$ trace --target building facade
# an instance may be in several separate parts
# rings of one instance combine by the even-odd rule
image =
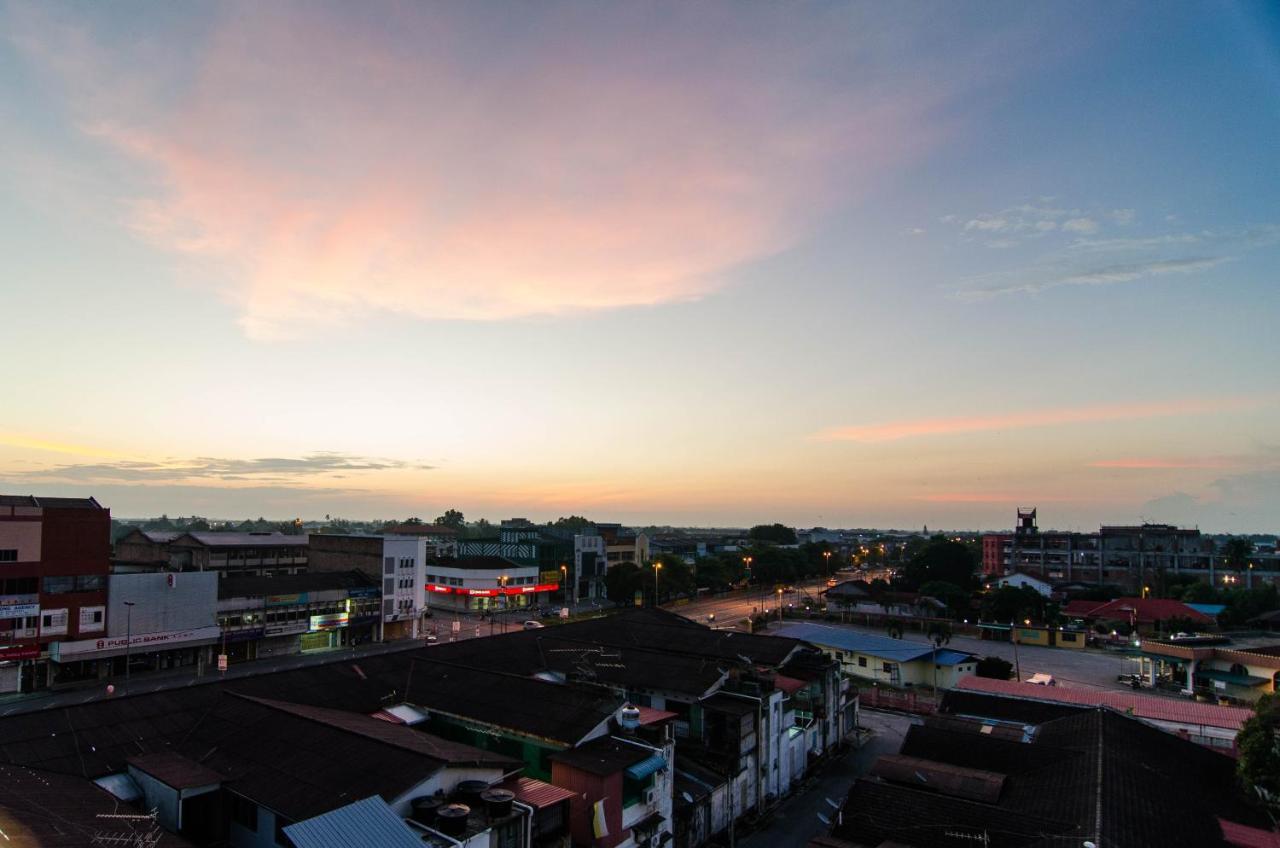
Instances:
[[[236,576],[270,576],[302,573],[308,568],[308,536],[271,533],[192,532],[146,531],[138,529],[129,533],[117,541],[114,560],[116,571],[168,570],[173,571],[209,571]]]
[[[0,496],[0,692],[33,691],[58,682],[56,664],[50,662],[50,646],[53,642],[104,635],[107,628],[107,578],[110,568],[110,512],[92,498],[47,498],[31,496]]]
[[[569,578],[573,587],[575,601],[603,601],[607,595],[604,579],[605,574],[609,568],[626,563],[640,565],[648,562],[651,556],[648,536],[643,533],[631,533],[618,524],[599,524],[574,536],[573,557],[573,569]]]
[[[1224,553],[1218,549],[1213,539],[1192,528],[1180,528],[1169,524],[1102,525],[1097,533],[1043,531],[1038,528],[1036,508],[1019,508],[1017,515],[1017,524],[1012,534],[988,534],[983,537],[983,572],[989,576],[999,576],[1015,571],[1052,582],[1090,582],[1119,585],[1131,589],[1158,584],[1162,575],[1185,574],[1213,583],[1226,579],[1273,581],[1280,577],[1274,556],[1259,555],[1249,575],[1229,566]]]

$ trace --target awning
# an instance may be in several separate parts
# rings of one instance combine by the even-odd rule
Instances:
[[[658,813],[654,813],[636,823],[632,827],[632,832],[648,833],[657,830],[660,825],[665,821],[665,817]]]
[[[626,776],[632,779],[639,780],[647,777],[665,768],[667,764],[663,756],[655,754],[625,769]]]
[[[1211,680],[1215,680],[1244,687],[1254,687],[1270,683],[1270,679],[1243,674],[1236,674],[1226,671],[1210,669],[1198,669],[1195,676]]]

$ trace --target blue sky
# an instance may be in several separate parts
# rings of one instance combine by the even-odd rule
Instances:
[[[1280,501],[1277,260],[1280,256],[1280,14],[1264,4],[1103,4],[1055,8],[1022,4],[509,6],[384,4],[356,19],[344,5],[1,5],[0,118],[11,130],[0,150],[0,303],[12,352],[0,369],[13,404],[0,427],[0,481],[8,491],[93,491],[118,514],[427,515],[456,505],[470,515],[552,517],[573,512],[633,522],[1005,527],[1017,505],[1040,505],[1044,523],[1063,527],[1147,518],[1225,530],[1272,530]]]

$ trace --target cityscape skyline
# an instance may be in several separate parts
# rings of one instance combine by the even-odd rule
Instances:
[[[693,6],[385,6],[377,17],[341,5],[67,6],[0,3],[0,117],[9,131],[0,155],[0,304],[11,352],[0,367],[9,400],[0,430],[0,486],[7,492],[94,495],[118,516],[171,515],[385,518],[460,509],[470,517],[577,515],[643,525],[1009,528],[1016,506],[1040,506],[1043,525],[1065,529],[1151,520],[1222,532],[1274,532],[1280,512],[1280,340],[1280,173],[1273,142],[1280,134],[1280,11],[1254,4],[1117,5]]]

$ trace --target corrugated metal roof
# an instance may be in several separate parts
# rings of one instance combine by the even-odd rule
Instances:
[[[776,629],[780,635],[846,651],[865,653],[873,656],[898,662],[908,662],[931,656],[934,651],[933,645],[868,634],[839,627],[807,623],[792,623]],[[971,655],[948,649],[938,649],[937,654],[937,664],[952,665],[968,660]]]
[[[287,826],[283,829],[296,848],[422,848],[422,841],[387,805],[381,797],[373,796],[350,804],[313,818]]]
[[[932,790],[946,795],[993,804],[998,801],[1005,781],[1005,775],[992,771],[963,767],[943,762],[903,755],[883,755],[872,765],[871,774],[889,781]]]
[[[575,798],[577,794],[570,790],[529,777],[520,777],[503,783],[498,787],[513,792],[516,796],[516,800],[538,809],[544,809],[565,801]]]
[[[119,773],[104,776],[92,781],[97,785],[122,801],[131,802],[143,796],[142,791],[134,779],[126,773]]]
[[[1218,821],[1223,833],[1223,838],[1228,844],[1242,848],[1280,848],[1280,836],[1274,832],[1235,823],[1219,817]]]
[[[1084,706],[1106,706],[1142,719],[1175,723],[1193,726],[1199,725],[1238,730],[1252,714],[1251,710],[1176,699],[1120,692],[1042,686],[1014,681],[1004,681],[967,675],[956,684],[958,689],[1018,697],[1047,702],[1073,704]]]

